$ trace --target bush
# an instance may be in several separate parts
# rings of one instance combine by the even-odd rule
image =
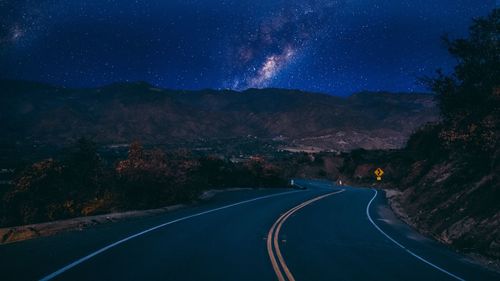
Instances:
[[[254,159],[245,164],[237,164],[214,157],[195,157],[185,150],[167,153],[159,149],[146,150],[139,142],[134,142],[130,146],[127,158],[117,162],[113,168],[105,168],[97,151],[97,145],[90,140],[82,138],[73,146],[62,160],[47,159],[32,165],[25,169],[17,179],[15,186],[4,195],[1,208],[0,226],[36,223],[79,216],[92,215],[121,210],[156,208],[171,204],[193,201],[197,199],[202,190],[211,188],[242,187],[284,186],[287,182],[283,179],[281,170],[262,159]]]

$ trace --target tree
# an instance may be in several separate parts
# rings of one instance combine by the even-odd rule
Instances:
[[[103,175],[102,161],[97,151],[97,147],[96,143],[89,139],[82,136],[75,144],[63,163],[65,167],[65,171],[64,176],[66,177],[66,181],[72,186],[71,191],[79,194],[73,194],[73,196],[79,196],[86,195],[92,197],[94,192],[99,190],[100,181]]]
[[[116,170],[119,174],[129,174],[135,170],[139,169],[143,169],[145,164],[144,154],[144,150],[142,144],[136,141],[131,144],[129,148],[128,155],[127,159],[119,162],[117,165]]]
[[[444,128],[440,135],[446,145],[473,153],[488,154],[498,147],[498,132],[500,97],[500,9],[495,9],[487,17],[475,19],[471,25],[469,38],[452,40],[447,37],[443,38],[450,54],[457,60],[457,64],[452,75],[446,75],[440,70],[437,77],[424,79],[427,84],[437,95],[444,123]]]
[[[2,224],[24,224],[72,217],[82,214],[82,208],[86,203],[100,198],[105,191],[100,187],[108,185],[104,182],[102,163],[95,143],[85,138],[80,138],[67,155],[63,161],[48,159],[35,163],[24,170],[15,181],[13,188],[6,193],[3,199],[3,204],[6,211]]]
[[[65,193],[67,186],[62,178],[63,168],[58,162],[51,159],[46,159],[30,166],[16,179],[16,183],[11,190],[6,193],[3,199],[4,208],[5,208],[2,220],[2,225],[6,225],[25,224],[62,218],[73,215],[74,211],[71,200],[67,197]]]

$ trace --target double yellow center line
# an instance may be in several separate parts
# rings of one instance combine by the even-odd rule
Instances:
[[[282,255],[279,246],[279,233],[284,222],[293,214],[297,211],[306,206],[314,202],[322,199],[329,196],[340,193],[345,191],[343,188],[342,190],[334,192],[319,196],[304,202],[287,211],[287,212],[281,215],[271,228],[268,233],[267,240],[267,246],[268,254],[270,258],[273,268],[279,281],[296,281],[293,275],[286,264]]]

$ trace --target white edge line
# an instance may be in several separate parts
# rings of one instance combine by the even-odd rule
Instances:
[[[232,207],[256,201],[268,198],[299,192],[303,190],[294,190],[296,191],[291,191],[268,195],[247,200],[227,205],[198,213],[173,220],[150,228],[117,241],[104,247],[81,258],[44,277],[39,280],[42,281],[47,281],[52,279],[72,268],[92,258],[97,255],[125,242],[137,237],[153,231],[166,226],[172,224],[192,218],[200,216]]]
[[[442,272],[456,279],[461,281],[465,281],[466,280],[434,264],[420,256],[416,254],[395,240],[383,231],[373,220],[370,215],[369,209],[373,201],[376,197],[378,193],[377,190],[373,189],[375,192],[374,196],[371,199],[368,204],[366,208],[366,214],[369,220],[377,230],[395,244],[404,250],[408,253],[421,261]]]

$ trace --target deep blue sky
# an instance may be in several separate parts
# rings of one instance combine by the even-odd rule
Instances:
[[[454,62],[448,55],[440,40],[442,34],[447,33],[454,37],[465,36],[472,18],[488,14],[496,5],[494,0],[302,0],[94,0],[90,1],[50,0],[0,0],[0,77],[43,81],[73,87],[92,87],[119,81],[146,81],[162,87],[178,89],[272,87],[295,88],[344,95],[363,90],[422,91],[415,78],[431,74],[439,67],[450,70]]]

